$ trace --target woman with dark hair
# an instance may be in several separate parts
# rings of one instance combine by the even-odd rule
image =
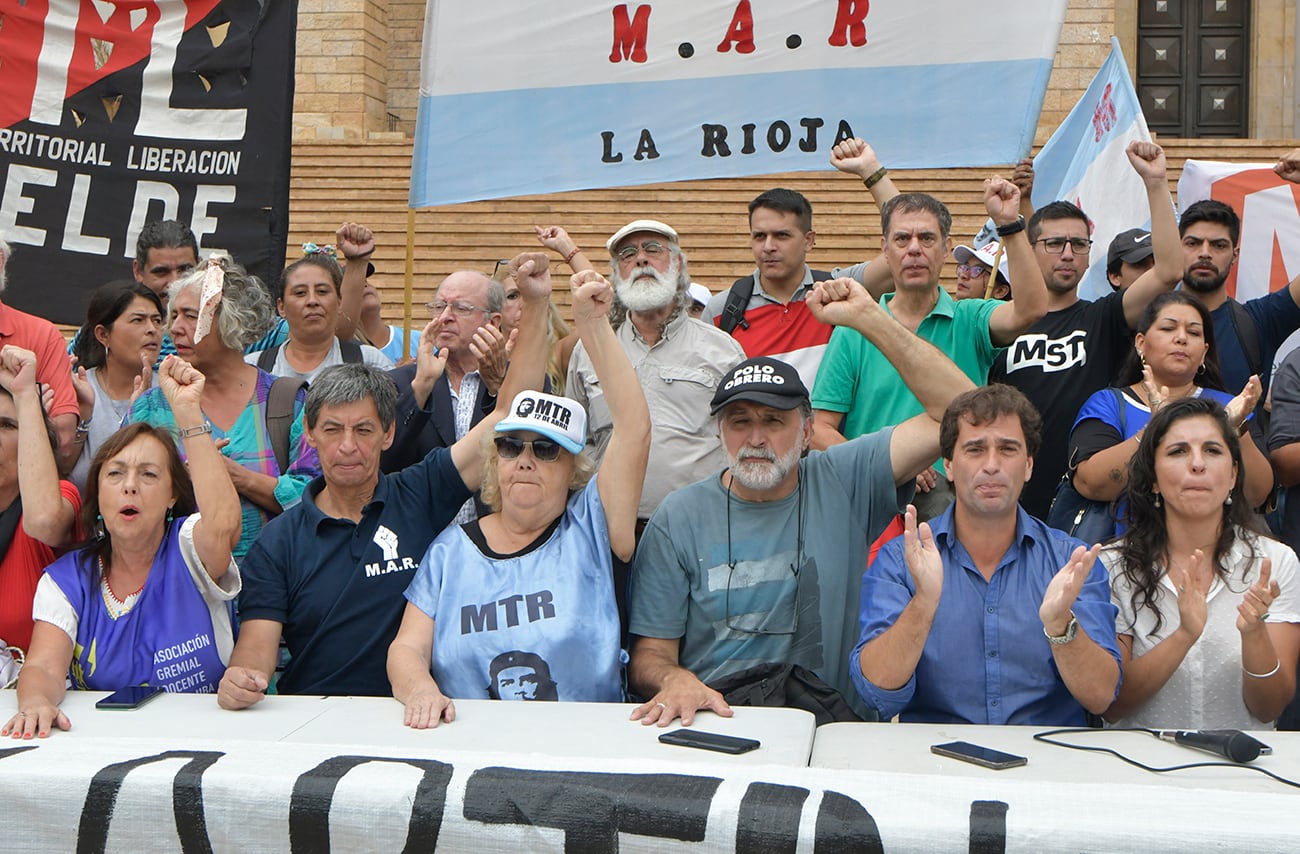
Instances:
[[[612,286],[593,270],[571,278],[575,322],[604,390],[615,426],[598,473],[584,450],[587,415],[578,402],[534,391],[519,392],[487,449],[480,493],[494,512],[443,532],[432,542],[406,592],[408,603],[397,635],[388,651],[388,672],[395,698],[405,704],[405,725],[422,729],[455,719],[454,698],[555,699],[567,701],[616,702],[622,699],[622,654],[611,558],[631,559],[635,546],[635,527],[650,441],[650,413],[632,365],[606,318],[613,301]],[[502,694],[499,667],[509,660],[514,668],[508,678],[533,683]],[[492,631],[462,631],[463,620],[492,626]],[[509,613],[497,618],[497,602],[508,603]],[[545,691],[537,666],[545,663]]]
[[[341,310],[344,271],[333,257],[332,248],[327,247],[310,253],[289,265],[283,272],[278,288],[277,309],[288,325],[288,340],[276,348],[248,353],[244,360],[276,376],[291,376],[310,382],[322,369],[350,361],[359,361],[381,370],[393,369],[393,362],[376,347],[351,341],[343,342],[337,337],[336,330]]]
[[[1261,392],[1258,378],[1253,378],[1235,399],[1222,389],[1211,318],[1201,303],[1180,290],[1156,296],[1144,313],[1134,339],[1134,348],[1114,387],[1096,392],[1081,407],[1070,436],[1070,462],[1075,489],[1087,500],[1111,502],[1122,498],[1128,474],[1128,464],[1153,413],[1176,398],[1200,397],[1217,401],[1227,409],[1232,425],[1243,429]],[[1264,502],[1272,489],[1273,477],[1270,463],[1252,442],[1243,447],[1245,503],[1252,508]],[[1122,532],[1122,508],[1117,514],[1117,534]]]
[[[304,388],[278,402],[270,394],[275,377],[244,361],[243,348],[264,331],[271,321],[271,300],[261,283],[227,258],[215,257],[172,285],[169,303],[169,328],[178,353],[204,375],[201,405],[203,420],[220,443],[228,474],[238,492],[243,512],[242,534],[234,555],[242,558],[268,519],[297,503],[308,481],[321,472],[316,452],[303,438],[302,411],[306,393]],[[132,406],[128,418],[175,430],[177,422],[168,400],[157,387],[142,395]],[[288,420],[287,440],[272,428],[274,422]],[[277,449],[277,436],[285,443]]]
[[[40,581],[32,608],[35,621],[31,646],[18,680],[18,711],[0,731],[17,738],[46,737],[53,727],[68,730],[70,721],[60,710],[67,678],[79,689],[114,690],[131,685],[152,685],[170,691],[215,692],[233,647],[230,603],[241,587],[231,550],[239,538],[240,514],[234,489],[201,408],[205,377],[178,357],[168,357],[159,370],[159,386],[171,406],[188,458],[183,463],[168,431],[145,424],[126,426],[105,441],[91,464],[82,517],[91,538],[84,547],[53,562]]]
[[[81,410],[81,423],[75,436],[82,444],[81,453],[69,477],[81,490],[85,488],[88,469],[98,447],[121,426],[135,398],[153,385],[163,332],[163,309],[160,299],[152,289],[133,280],[108,283],[91,293],[83,334],[78,337],[73,353],[78,363],[74,378]]]
[[[1112,599],[1118,608],[1117,635],[1124,666],[1119,696],[1104,717],[1116,725],[1184,729],[1216,728],[1259,729],[1276,719],[1295,693],[1296,665],[1300,650],[1300,564],[1291,548],[1251,531],[1252,514],[1243,496],[1243,444],[1223,408],[1213,400],[1189,397],[1169,402],[1153,416],[1133,457],[1128,479],[1127,536],[1099,554],[1111,577]]]

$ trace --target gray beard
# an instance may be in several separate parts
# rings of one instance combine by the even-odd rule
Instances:
[[[634,270],[632,279],[625,279],[615,270],[613,275],[615,289],[619,300],[628,311],[637,312],[655,311],[671,305],[677,294],[679,262],[674,259],[665,273],[661,273],[650,266]]]
[[[732,479],[746,489],[754,491],[767,491],[780,484],[797,464],[802,454],[802,449],[797,444],[783,457],[777,458],[773,452],[767,450],[749,449],[746,453],[747,459],[743,462],[725,451]]]

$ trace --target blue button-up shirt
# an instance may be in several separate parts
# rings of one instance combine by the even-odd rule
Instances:
[[[1018,510],[1015,539],[988,581],[953,532],[952,506],[930,524],[944,567],[943,589],[934,621],[912,678],[898,690],[885,690],[868,681],[861,671],[859,655],[863,646],[894,624],[915,593],[915,584],[906,566],[901,535],[885,545],[864,577],[859,608],[860,640],[849,661],[850,674],[860,695],[887,720],[897,714],[906,722],[1084,726],[1087,714],[1060,678],[1038,611],[1048,584],[1081,542]],[[1072,609],[1083,632],[1120,662],[1115,630],[1117,608],[1111,603],[1108,578],[1100,562],[1095,563]]]

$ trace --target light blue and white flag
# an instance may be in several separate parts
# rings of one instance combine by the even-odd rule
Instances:
[[[1035,177],[1032,198],[1036,210],[1057,199],[1075,203],[1091,218],[1093,243],[1089,269],[1077,289],[1083,299],[1096,299],[1112,292],[1105,269],[1108,246],[1116,234],[1131,228],[1151,228],[1150,206],[1144,184],[1132,167],[1125,152],[1130,141],[1151,139],[1140,105],[1117,39],[1112,38],[1112,50],[1082,97],[1034,159]]]
[[[892,168],[1008,164],[1025,155],[1031,147],[1068,0],[1001,0],[993,6],[961,0],[873,4],[863,0],[650,0],[625,4],[600,0],[507,4],[482,0],[428,0],[410,198],[411,207],[568,190],[827,168],[830,149],[840,138],[865,137]]]

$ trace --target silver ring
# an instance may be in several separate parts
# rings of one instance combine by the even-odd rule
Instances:
[[[660,702],[656,704],[656,705],[661,708],[666,708],[665,704],[661,702]]]

